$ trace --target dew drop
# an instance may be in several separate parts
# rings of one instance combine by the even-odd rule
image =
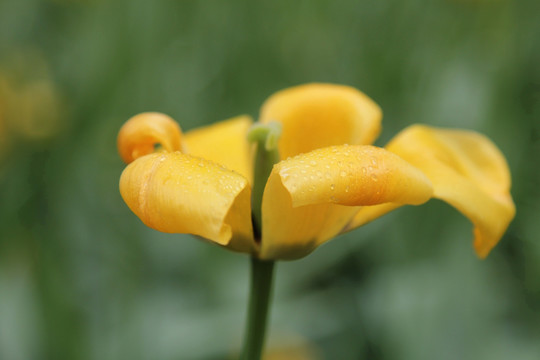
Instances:
[[[347,172],[343,170],[340,172],[340,176],[342,177],[346,177],[347,176]]]
[[[348,185],[345,189],[345,192],[348,193],[350,189]]]
[[[377,182],[378,180],[378,178],[376,174],[372,174],[371,177],[372,181]]]
[[[331,184],[330,187],[330,188],[333,192],[335,189],[335,184]]]
[[[367,169],[364,167],[362,167],[361,171],[364,176],[367,174]]]
[[[310,163],[311,166],[316,166],[317,164],[317,162],[313,160],[311,160]]]

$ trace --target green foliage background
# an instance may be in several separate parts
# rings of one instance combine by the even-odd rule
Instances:
[[[517,215],[505,237],[485,262],[477,260],[472,250],[471,223],[447,205],[434,200],[421,207],[406,207],[323,246],[303,260],[278,264],[269,341],[279,347],[301,337],[317,359],[452,359],[540,359],[540,169],[540,4],[537,0],[327,1],[218,1],[162,0],[76,1],[0,0],[0,75],[9,78],[14,93],[38,81],[46,82],[49,95],[30,96],[24,107],[35,109],[24,117],[23,106],[0,107],[6,144],[0,155],[0,359],[134,359],[221,359],[233,357],[240,344],[247,300],[248,259],[183,235],[162,234],[146,228],[127,208],[118,194],[118,178],[124,166],[116,152],[116,134],[123,121],[141,111],[162,111],[177,119],[185,130],[246,113],[256,117],[260,105],[273,91],[312,81],[342,83],[358,87],[380,104],[385,114],[379,146],[410,123],[473,129],[488,135],[506,155],[512,171]]]

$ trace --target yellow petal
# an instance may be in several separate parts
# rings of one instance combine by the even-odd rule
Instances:
[[[239,116],[234,118],[205,127],[200,128],[187,132],[183,139],[189,154],[211,160],[239,173],[245,177],[251,182],[252,176],[252,169],[250,147],[247,141],[247,133],[252,123],[250,116]]]
[[[118,151],[124,162],[130,163],[137,158],[154,152],[154,145],[159,144],[166,150],[170,152],[182,150],[182,142],[181,144],[182,133],[178,124],[171,118],[165,114],[157,113],[141,113],[129,119],[121,128],[117,140]]]
[[[446,201],[468,217],[474,225],[474,247],[479,257],[484,258],[502,237],[515,213],[515,207],[510,194],[511,181],[508,166],[504,157],[497,147],[486,136],[470,131],[446,130],[417,125],[409,127],[396,136],[387,146],[388,150],[397,154],[423,171],[432,182],[434,187],[434,197]]]
[[[285,160],[275,165],[269,178],[263,197],[263,232],[260,257],[267,259],[292,259],[304,256],[321,244],[340,233],[358,210],[358,206],[381,204],[391,202],[405,204],[420,204],[430,199],[432,192],[431,183],[419,170],[389,151],[371,146],[358,146],[337,146],[320,149]]]
[[[264,123],[271,121],[278,121],[282,123],[283,130],[279,145],[280,152],[282,159],[319,148],[333,145],[350,144],[371,144],[380,133],[382,113],[378,105],[363,93],[351,87],[331,84],[319,84],[315,83],[295,87],[279,91],[266,100],[261,110],[260,121]]]
[[[161,152],[139,158],[126,167],[120,179],[120,191],[124,200],[131,210],[149,227],[166,233],[187,233],[197,235],[237,251],[253,253],[254,246],[251,219],[250,198],[250,186],[245,178],[210,161],[177,152],[171,153]]]
[[[378,205],[367,206],[360,208],[351,221],[343,231],[346,232],[352,230],[356,228],[364,225],[404,205],[403,204],[395,203],[387,203]]]

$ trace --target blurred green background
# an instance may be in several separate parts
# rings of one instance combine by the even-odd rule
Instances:
[[[513,192],[518,214],[501,243],[484,262],[474,257],[470,222],[446,204],[434,200],[421,207],[406,207],[323,246],[302,260],[278,264],[270,330],[270,348],[298,355],[289,359],[454,359],[540,359],[540,139],[540,2],[536,0],[330,1],[185,1],[162,0],[76,1],[0,0],[0,360],[52,359],[224,359],[233,357],[240,344],[245,317],[249,264],[248,258],[182,235],[161,234],[145,227],[129,210],[118,193],[118,178],[124,166],[116,152],[116,135],[124,120],[141,111],[160,111],[171,115],[186,130],[244,113],[257,117],[259,105],[274,91],[297,84],[316,81],[341,83],[358,87],[380,104],[385,114],[379,146],[410,123],[473,129],[488,135],[506,155],[513,174]]]

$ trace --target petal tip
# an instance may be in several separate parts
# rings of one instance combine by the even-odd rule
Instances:
[[[156,144],[160,144],[165,150],[170,152],[182,150],[182,132],[180,126],[169,116],[161,113],[153,112],[145,112],[132,117],[124,123],[119,132],[117,139],[117,145],[119,153],[123,161],[128,164],[139,157],[153,153]]]
[[[264,123],[271,121],[280,121],[283,125],[283,133],[280,143],[280,151],[282,159],[323,147],[347,143],[352,144],[371,144],[379,134],[381,129],[382,112],[379,106],[365,94],[355,88],[348,86],[324,83],[310,83],[282,90],[274,94],[267,99],[261,108],[260,121]],[[304,133],[308,130],[310,135],[298,138],[298,134]]]

